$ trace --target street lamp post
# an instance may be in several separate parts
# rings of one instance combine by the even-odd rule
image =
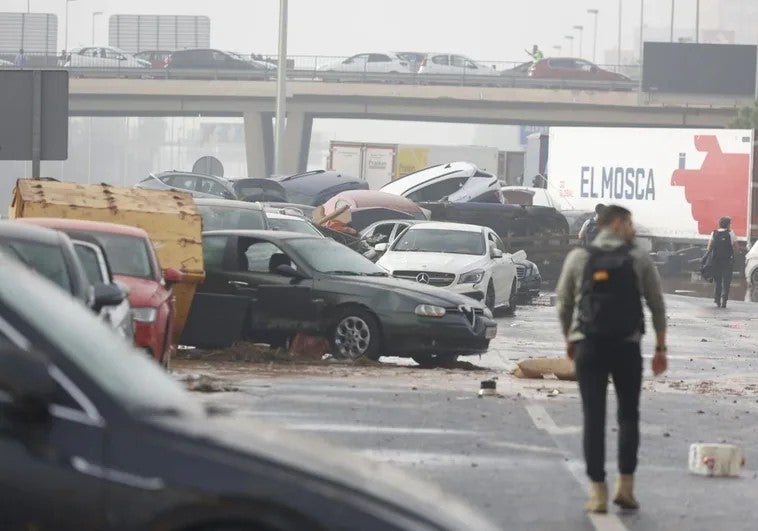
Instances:
[[[593,49],[592,58],[593,62],[596,62],[596,49],[597,41],[598,23],[598,19],[599,9],[588,9],[587,12],[592,15],[594,15],[594,26],[593,45]]]
[[[584,26],[582,25],[576,25],[572,27],[579,32],[579,57],[582,58],[583,56],[583,32]]]
[[[642,91],[642,70],[643,66],[644,44],[644,0],[640,0],[640,34],[639,67],[639,86],[640,94]]]
[[[278,52],[277,79],[276,122],[275,147],[275,175],[281,175],[284,173],[284,146],[286,111],[286,81],[287,59],[287,38],[288,0],[280,0],[279,35]]]
[[[570,56],[573,56],[573,46],[574,36],[572,35],[567,35],[566,34],[565,39],[569,41],[570,47]]]
[[[695,33],[695,43],[699,43],[700,34],[700,0],[696,0],[696,10]]]
[[[622,4],[623,0],[619,0],[618,20],[617,51],[617,68],[620,68],[622,60],[622,49],[621,51],[622,43]]]
[[[64,50],[68,53],[68,44],[69,22],[69,4],[77,0],[66,0],[65,11],[66,22],[65,23],[65,27]]]
[[[100,16],[104,14],[102,11],[97,11],[92,13],[92,44],[94,47],[95,43],[95,20],[97,16]]]
[[[670,42],[673,43],[674,41],[674,32],[675,10],[675,0],[671,0],[671,7],[670,14],[671,12],[670,29]]]

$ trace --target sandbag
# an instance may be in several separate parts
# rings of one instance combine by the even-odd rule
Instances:
[[[574,362],[566,358],[531,358],[522,360],[517,363],[517,368],[512,374],[519,378],[542,379],[546,376],[553,375],[560,380],[576,380],[576,375]]]

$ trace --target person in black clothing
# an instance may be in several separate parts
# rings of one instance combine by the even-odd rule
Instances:
[[[595,216],[585,221],[580,230],[578,236],[580,243],[583,247],[588,247],[592,242],[599,232],[598,219],[606,205],[599,203],[595,207]]]
[[[734,257],[737,250],[737,245],[736,236],[731,229],[731,218],[727,217],[722,217],[719,221],[719,229],[713,232],[708,245],[708,251],[712,253],[711,261],[712,269],[712,274],[715,285],[714,301],[718,308],[726,308],[733,273]]]

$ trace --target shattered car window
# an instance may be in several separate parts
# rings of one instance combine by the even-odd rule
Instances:
[[[393,252],[429,252],[474,255],[484,255],[486,247],[482,234],[477,232],[430,229],[407,230],[396,242],[392,247]]]
[[[262,273],[270,273],[269,266],[271,258],[274,254],[283,253],[277,246],[268,242],[258,242],[249,246],[245,252],[248,264],[247,269],[249,272]]]
[[[290,240],[287,242],[303,260],[313,269],[322,273],[330,273],[362,275],[381,274],[386,272],[358,253],[332,240],[326,239],[319,239],[306,238],[302,239]]]

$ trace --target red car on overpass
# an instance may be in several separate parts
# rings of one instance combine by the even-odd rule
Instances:
[[[592,63],[583,59],[564,57],[557,57],[539,60],[529,68],[528,76],[533,78],[550,79],[558,79],[584,81],[630,81],[630,77],[603,69]]]
[[[169,267],[163,275],[153,245],[145,230],[124,225],[91,221],[56,218],[19,218],[20,222],[30,223],[62,231],[74,238],[95,243],[103,248],[116,280],[123,282],[129,289],[129,299],[135,323],[135,344],[167,368],[176,346],[172,342],[174,317],[176,313],[174,296],[171,289],[172,285],[182,280],[182,273]]]

